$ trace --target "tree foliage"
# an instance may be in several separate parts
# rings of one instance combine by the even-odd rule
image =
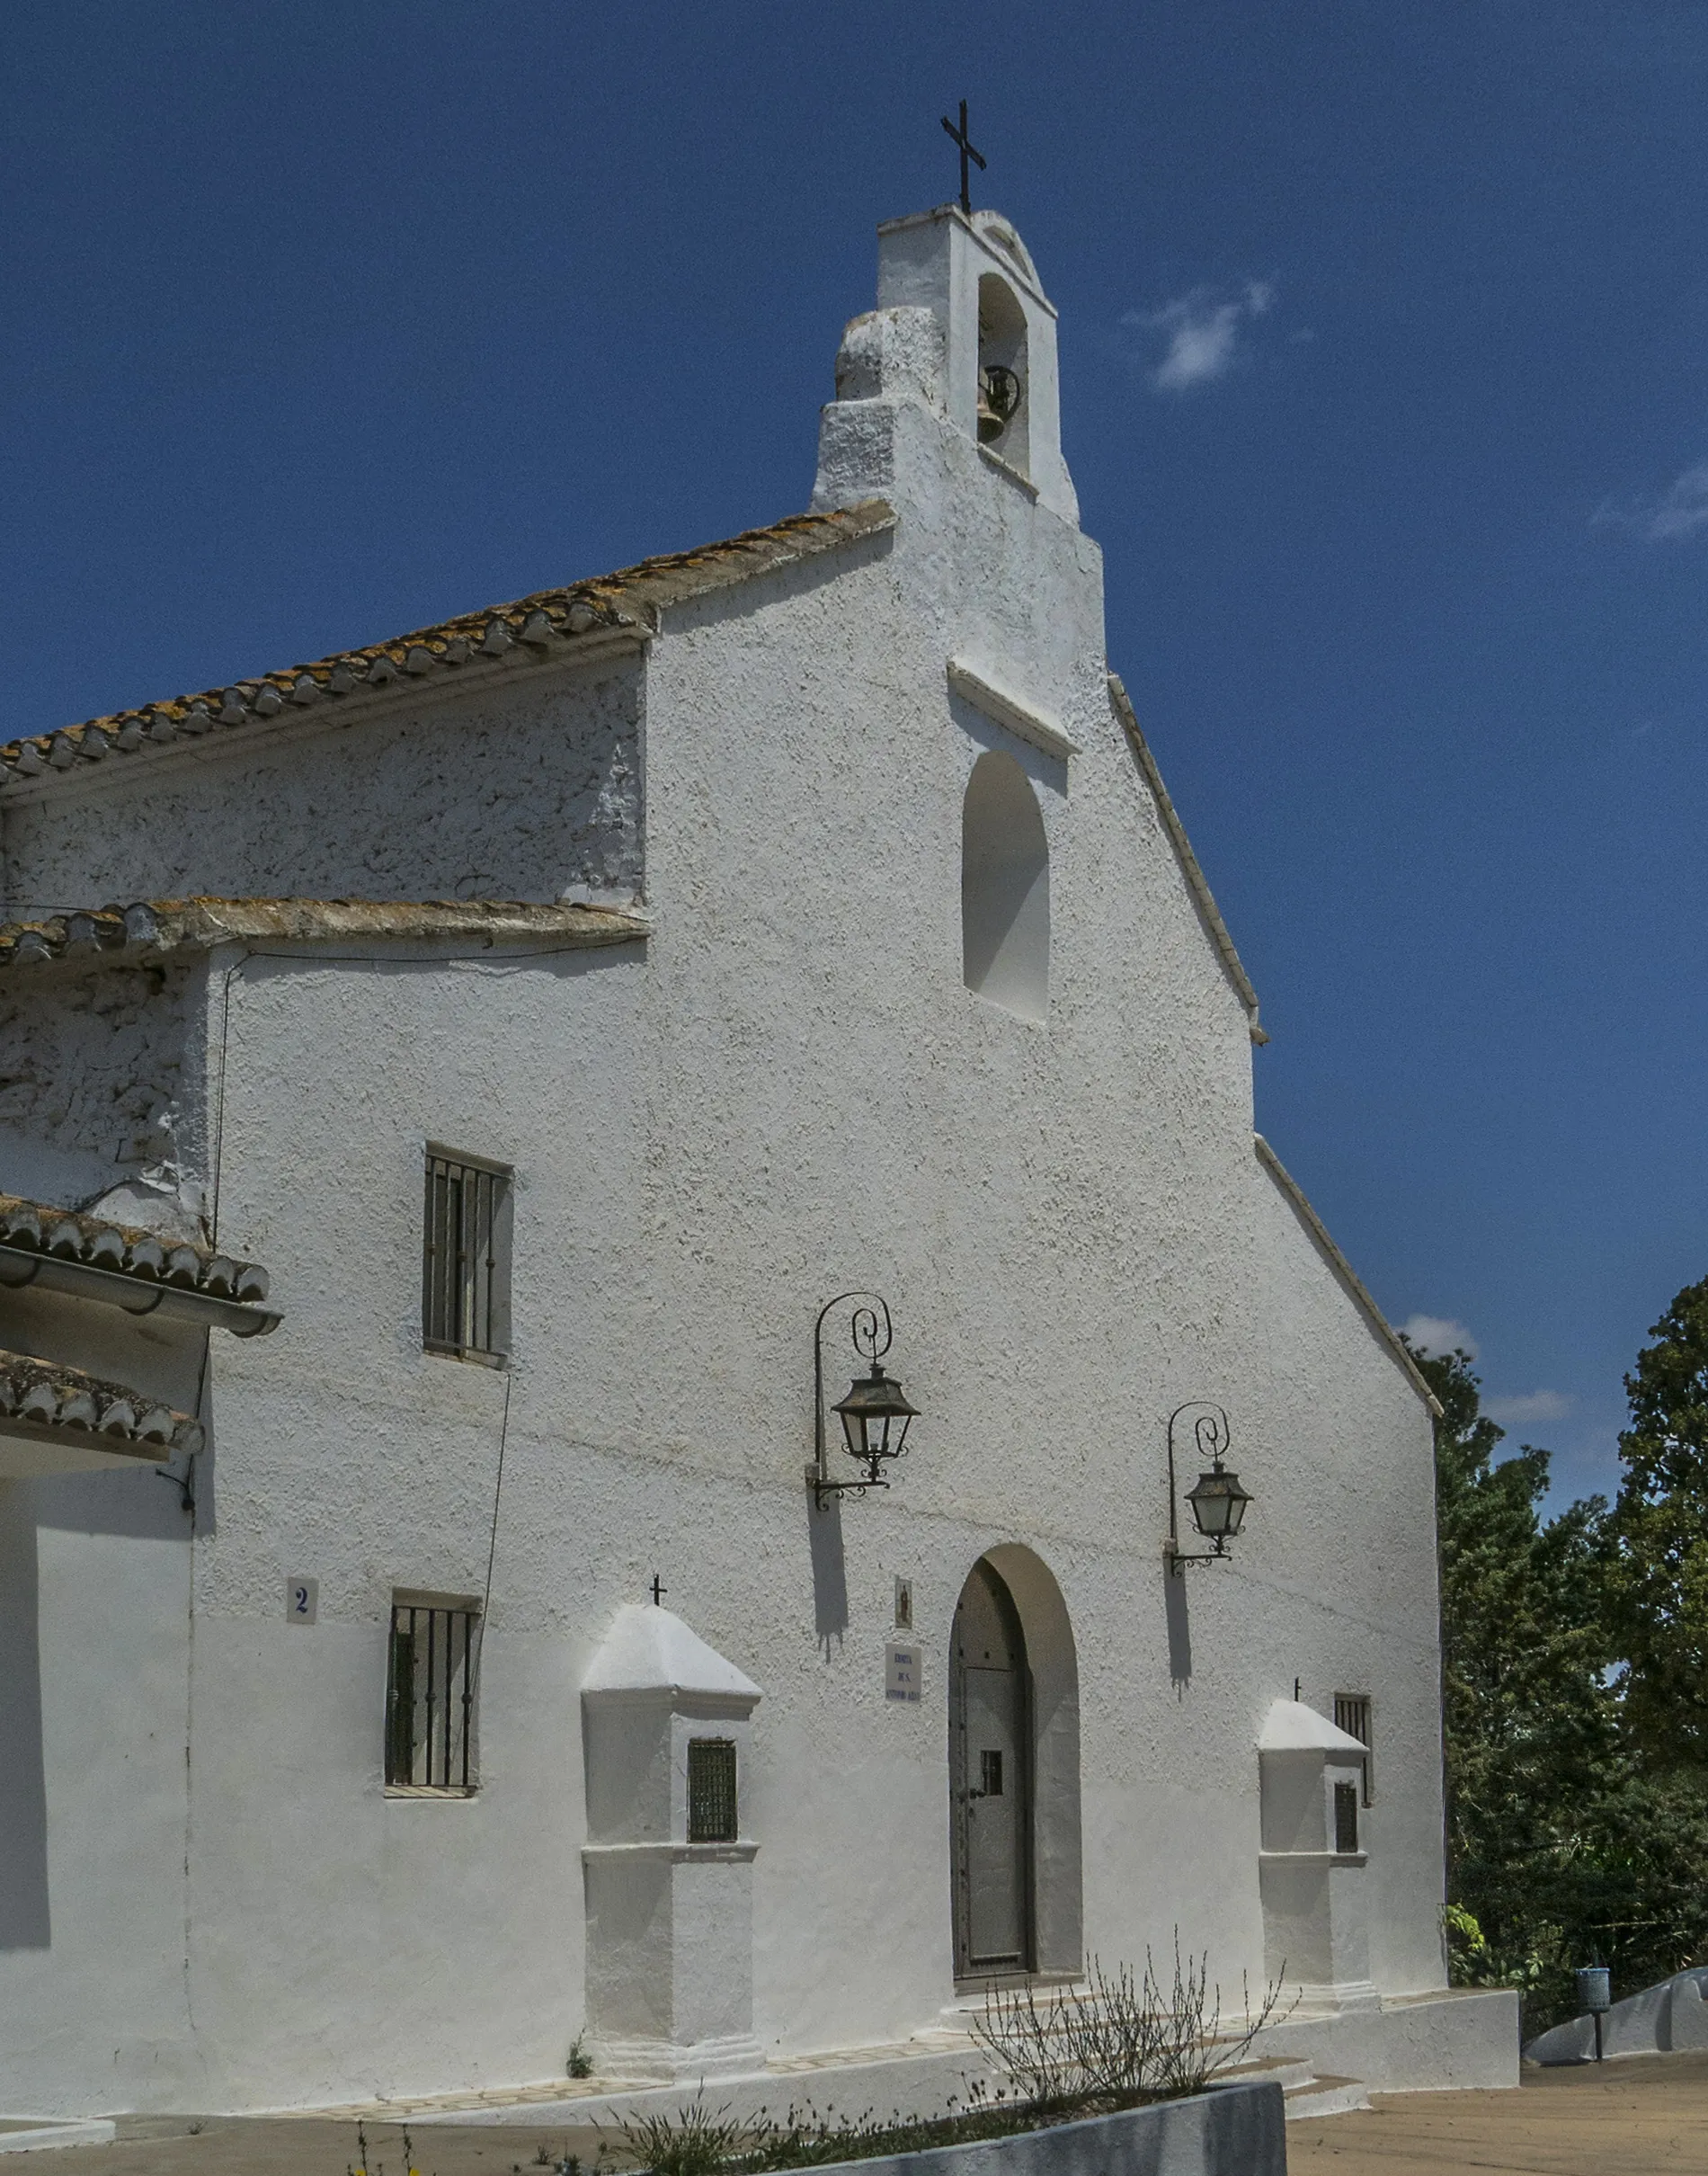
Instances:
[[[1441,1582],[1450,1953],[1462,1983],[1517,1984],[1525,1991],[1527,2032],[1571,2010],[1571,1967],[1594,1960],[1614,1966],[1616,1993],[1630,1993],[1708,1955],[1708,1779],[1697,1747],[1708,1741],[1708,1684],[1689,1679],[1691,1654],[1708,1657],[1708,1283],[1679,1297],[1627,1380],[1634,1427],[1621,1442],[1627,1475],[1615,1508],[1590,1496],[1544,1520],[1550,1455],[1528,1446],[1499,1458],[1503,1431],[1481,1411],[1479,1384],[1466,1354],[1416,1357],[1444,1409],[1436,1431]]]
[[[1627,1668],[1622,1700],[1630,1743],[1653,1769],[1708,1761],[1708,1282],[1707,1279],[1677,1293],[1625,1381],[1632,1423],[1619,1440],[1624,1472],[1612,1522],[1614,1549],[1609,1601],[1620,1652]]]

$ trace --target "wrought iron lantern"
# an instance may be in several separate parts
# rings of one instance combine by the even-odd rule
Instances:
[[[1187,1564],[1214,1561],[1229,1556],[1229,1544],[1239,1535],[1251,1497],[1223,1461],[1232,1439],[1226,1411],[1218,1405],[1195,1400],[1176,1409],[1168,1424],[1170,1530],[1163,1547],[1170,1572],[1179,1574]],[[1175,1457],[1175,1429],[1187,1414],[1193,1415],[1193,1438],[1200,1457],[1212,1462],[1185,1495],[1198,1533],[1212,1545],[1206,1552],[1188,1554],[1179,1549]]]
[[[824,1510],[828,1497],[851,1491],[862,1496],[868,1487],[888,1487],[884,1467],[904,1455],[911,1422],[919,1415],[897,1380],[887,1375],[880,1363],[893,1342],[893,1325],[886,1302],[876,1294],[852,1291],[837,1296],[820,1311],[815,1328],[815,1459],[805,1471],[818,1509]],[[856,1377],[846,1396],[832,1407],[841,1422],[848,1455],[866,1469],[862,1477],[840,1479],[831,1477],[825,1415],[823,1325],[832,1310],[850,1301],[857,1302],[850,1327],[855,1352],[870,1363],[869,1374]]]

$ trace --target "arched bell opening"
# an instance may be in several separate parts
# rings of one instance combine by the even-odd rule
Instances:
[[[949,1737],[952,1894],[956,1977],[964,1981],[1032,1973],[1076,1974],[1081,1964],[1082,1928],[1077,1663],[1066,1608],[1052,1574],[1031,1551],[1012,1544],[987,1553],[972,1569],[957,1603],[951,1641]]]
[[[978,371],[977,433],[980,441],[1022,474],[1029,474],[1027,331],[1025,313],[1010,285],[997,273],[982,275],[978,288]]]
[[[964,978],[968,988],[1021,1017],[1040,1021],[1046,1017],[1050,939],[1049,854],[1043,818],[1033,786],[1016,759],[1005,751],[991,750],[978,757],[967,783],[963,809],[963,906]]]

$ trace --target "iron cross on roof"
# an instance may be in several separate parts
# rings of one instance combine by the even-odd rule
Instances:
[[[970,194],[969,159],[976,164],[982,172],[986,169],[986,161],[981,153],[972,145],[968,132],[968,103],[964,99],[959,102],[959,124],[958,129],[946,117],[942,117],[941,125],[957,145],[960,155],[960,202],[964,213],[970,218],[973,210]]]

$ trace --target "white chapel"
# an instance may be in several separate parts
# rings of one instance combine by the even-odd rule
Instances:
[[[1372,2085],[1516,2082],[1512,1998],[1446,1991],[1436,1558],[1428,1390],[1252,1118],[1259,1004],[1108,657],[1099,549],[1082,531],[1059,433],[1056,314],[1013,227],[953,204],[880,230],[877,307],[846,328],[808,510],[767,528],[287,669],[0,747],[0,2114],[328,2108],[562,2080],[574,2047],[604,2082],[752,2078],[804,2056],[942,2049],[993,1981],[1071,1988],[1088,1960],[1205,1950],[1225,2000],[1280,1976],[1295,2003],[1285,2043]]]

